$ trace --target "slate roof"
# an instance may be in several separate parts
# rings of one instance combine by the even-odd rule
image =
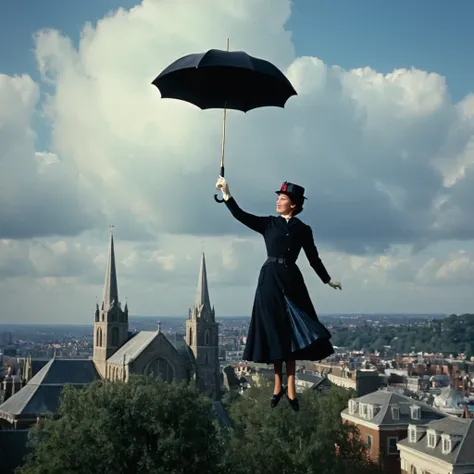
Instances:
[[[425,424],[430,421],[445,418],[447,415],[443,412],[425,403],[395,392],[382,390],[378,390],[369,394],[353,399],[360,404],[369,404],[373,405],[379,409],[373,418],[369,419],[365,417],[361,417],[358,412],[351,414],[349,408],[343,409],[342,413],[379,426],[418,424]],[[410,409],[413,405],[421,408],[421,413],[420,420],[412,419]],[[399,407],[399,419],[394,419],[391,407]]]
[[[405,446],[453,465],[474,466],[474,420],[451,417],[447,417],[443,419],[431,422],[423,426],[429,429],[435,429],[438,434],[447,434],[456,437],[452,439],[452,451],[448,454],[443,454],[442,449],[442,440],[440,435],[434,448],[428,447],[427,436],[426,432],[419,438],[417,442],[410,442],[408,437],[398,443],[401,446]]]
[[[314,391],[323,393],[327,393],[333,384],[326,376],[321,376],[313,374],[305,373],[301,373],[297,374],[297,380],[298,380],[312,384],[309,388]]]
[[[191,348],[186,344],[184,336],[177,338],[174,344],[173,345],[177,351],[183,358],[189,367],[192,367],[195,363],[195,358]]]
[[[130,339],[116,352],[107,360],[108,363],[120,365],[124,363],[124,355],[125,357],[125,363],[127,365],[137,358],[151,343],[160,333],[157,331],[140,331]]]
[[[101,378],[95,367],[93,361],[89,359],[61,359],[53,358],[20,390],[4,402],[0,407],[0,416],[11,421],[19,417],[32,418],[46,414],[46,412],[55,412],[58,407],[59,397],[64,385],[69,384],[75,387],[79,387],[87,385],[96,380]]]
[[[35,358],[30,361],[32,373],[32,377],[36,375],[50,360],[50,359]]]

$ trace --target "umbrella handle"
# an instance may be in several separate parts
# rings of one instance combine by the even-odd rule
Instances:
[[[216,193],[214,196],[214,198],[217,203],[223,203],[224,201],[224,199],[220,199]],[[221,166],[220,171],[220,176],[224,177],[224,166]]]
[[[224,163],[225,151],[226,129],[226,116],[227,108],[225,103],[223,111],[223,121],[222,138],[221,159],[220,176],[224,177]],[[223,203],[225,199],[219,199],[215,193],[214,198],[217,203]],[[227,39],[226,49],[229,51],[229,39]]]

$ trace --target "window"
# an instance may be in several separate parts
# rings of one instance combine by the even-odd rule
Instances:
[[[96,346],[98,347],[102,347],[103,343],[103,335],[102,330],[100,327],[97,329],[96,336]]]
[[[360,404],[359,407],[359,415],[364,418],[368,417],[367,416],[367,405],[365,404]]]
[[[147,367],[146,371],[146,375],[153,376],[165,382],[169,383],[173,381],[174,377],[174,371],[172,366],[167,361],[159,357],[150,362],[150,363]]]
[[[371,435],[367,435],[367,443],[366,443],[369,450],[370,451],[372,447],[373,443],[373,437]]]
[[[374,409],[373,405],[368,405],[367,410],[367,417],[368,419],[372,419],[374,416]]]
[[[392,416],[393,420],[399,420],[400,416],[400,414],[399,407],[392,407]]]
[[[443,454],[448,454],[450,453],[452,449],[452,445],[451,438],[449,435],[442,435],[442,450]]]
[[[411,443],[415,443],[417,440],[417,431],[416,426],[409,426],[409,431],[408,429],[409,435],[409,442]]]
[[[398,453],[397,442],[398,444],[398,438],[396,437],[391,437],[387,438],[387,453],[390,455],[394,455]]]
[[[352,414],[356,414],[358,408],[358,404],[357,401],[353,400],[350,400],[349,403],[349,413]]]
[[[429,431],[428,433],[427,440],[429,449],[430,448],[435,448],[436,446],[436,433],[433,431]]]
[[[420,420],[421,418],[421,407],[419,406],[412,406],[411,408],[410,406],[411,412],[411,418],[415,420]]]

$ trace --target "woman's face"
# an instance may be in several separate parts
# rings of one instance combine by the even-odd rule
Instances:
[[[281,215],[289,215],[294,207],[295,207],[292,203],[288,196],[282,193],[281,192],[278,196],[276,203],[276,211]]]

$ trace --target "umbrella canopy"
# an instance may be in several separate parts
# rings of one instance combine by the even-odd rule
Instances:
[[[202,109],[223,108],[238,110],[245,112],[260,107],[273,106],[283,108],[290,97],[297,94],[290,82],[286,77],[276,66],[265,60],[253,57],[242,51],[227,51],[212,49],[204,53],[187,55],[177,60],[160,73],[152,83],[160,90],[162,98],[171,98],[185,101],[193,104]]]

